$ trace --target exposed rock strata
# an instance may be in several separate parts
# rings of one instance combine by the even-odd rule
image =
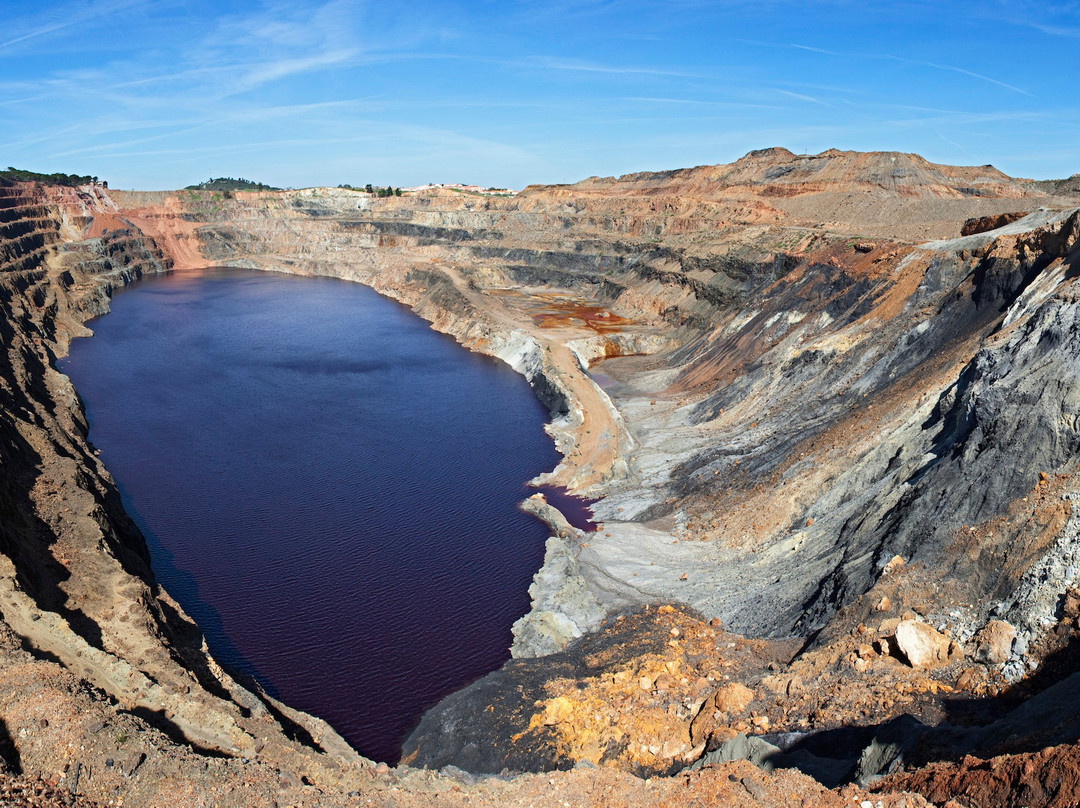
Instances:
[[[537,661],[520,659],[431,712],[412,742],[414,760],[491,771],[592,763],[665,773],[742,734],[801,733],[810,755],[841,725],[872,728],[908,711],[930,726],[958,718],[946,694],[968,692],[1002,720],[1041,663],[1075,641],[1075,618],[1062,618],[1061,601],[1077,577],[1072,506],[1080,395],[1074,390],[1078,216],[1069,186],[1018,182],[991,169],[934,166],[912,155],[829,152],[811,157],[765,149],[733,164],[529,189],[513,200],[444,195],[376,201],[345,190],[223,195],[84,192],[53,200],[24,186],[3,195],[4,317],[8,362],[3,392],[5,573],[0,610],[19,638],[174,735],[234,755],[258,756],[256,777],[347,788],[360,769],[330,730],[236,683],[212,663],[194,626],[153,582],[140,540],[119,509],[111,482],[87,445],[75,394],[50,365],[86,317],[104,310],[108,290],[147,271],[215,263],[356,279],[400,300],[471,348],[504,358],[525,374],[553,414],[552,431],[565,460],[547,479],[599,497],[600,529],[589,535],[558,528],[532,590],[534,609],[517,630],[516,654],[558,653]],[[919,622],[969,651],[918,672],[893,655],[898,626]],[[678,601],[742,634],[798,640],[722,638],[717,627],[639,610],[655,601]],[[971,639],[997,617],[1019,629],[1008,651],[979,656]],[[647,678],[650,719],[640,726],[598,707],[612,697],[633,701]],[[725,675],[751,687],[756,699],[741,710],[721,710],[712,694]],[[633,641],[620,642],[615,624],[590,637],[609,614],[629,609],[642,616]],[[443,797],[447,781],[402,770],[398,783]],[[740,773],[751,802],[766,804],[777,792]],[[639,642],[658,640],[665,671],[648,669]],[[472,795],[491,800],[499,787],[480,783]],[[602,359],[603,390],[585,371]],[[1030,719],[1012,718],[1014,734],[1029,733]],[[197,782],[195,761],[175,775]]]
[[[606,497],[599,507],[605,529],[577,553],[576,565],[604,610],[675,597],[750,633],[809,633],[872,585],[885,558],[925,556],[934,569],[955,528],[993,519],[1032,482],[1001,463],[997,452],[1024,447],[1023,469],[1058,469],[1070,449],[1020,437],[1057,432],[1013,416],[1017,403],[980,414],[1011,383],[985,380],[969,388],[990,352],[1008,349],[983,342],[1002,326],[1013,302],[1021,320],[1034,311],[1030,296],[1057,286],[1071,265],[1076,217],[1040,213],[1008,228],[913,248],[893,238],[863,253],[851,245],[884,203],[904,202],[893,229],[956,233],[967,214],[1015,208],[1017,199],[1053,200],[990,169],[952,169],[903,155],[828,153],[810,159],[771,149],[726,166],[585,182],[571,188],[536,188],[513,200],[407,199],[380,204],[361,195],[327,189],[212,203],[193,194],[184,202],[208,257],[225,263],[354,278],[398,298],[467,345],[508,359],[528,376],[555,417],[552,428],[566,460],[549,480]],[[607,395],[583,376],[582,361],[644,349],[655,359],[608,362],[603,368],[624,382]],[[971,419],[1016,425],[994,448],[968,432]],[[573,307],[605,306],[618,328],[573,313]],[[834,212],[842,195],[846,219],[817,227],[802,216]],[[999,598],[1015,583],[1015,573],[991,588]],[[953,485],[958,463],[971,479],[965,489]]]
[[[575,545],[583,540],[584,532],[573,528],[562,514],[544,501],[542,494],[537,494],[522,502],[522,508],[549,524],[553,534],[547,540],[543,565],[529,589],[532,604],[530,612],[515,622],[512,631],[514,636],[513,655],[518,658],[541,657],[561,651],[570,642],[586,634],[584,627],[593,627],[603,619],[604,613],[580,572],[575,555]]]
[[[361,759],[324,722],[296,712],[235,681],[210,658],[198,628],[154,581],[143,539],[123,511],[114,484],[87,441],[86,426],[75,391],[53,365],[73,336],[87,333],[83,321],[106,310],[109,290],[171,266],[153,241],[127,227],[91,239],[80,239],[90,213],[101,205],[88,194],[60,196],[23,185],[0,187],[0,219],[7,235],[0,284],[5,359],[0,368],[0,454],[4,471],[0,496],[0,604],[9,652],[3,680],[11,686],[19,669],[35,676],[34,658],[56,662],[107,697],[125,713],[138,716],[167,735],[213,753],[254,757],[336,783],[343,764],[358,767]],[[83,716],[43,713],[53,723],[86,722]],[[18,657],[19,645],[32,652]]]

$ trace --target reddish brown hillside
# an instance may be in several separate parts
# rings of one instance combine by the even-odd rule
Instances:
[[[634,199],[646,205],[669,199],[672,212],[690,201],[719,203],[729,210],[727,218],[749,223],[773,224],[778,222],[908,239],[956,236],[955,220],[1018,210],[1017,199],[1031,199],[1030,207],[1055,202],[1051,194],[1030,181],[1011,178],[992,166],[960,167],[934,164],[917,155],[897,152],[857,152],[832,149],[816,155],[797,155],[782,147],[753,151],[733,163],[667,171],[634,173],[615,178],[590,178],[571,186],[533,186],[522,192],[522,199],[575,199],[589,206],[603,199],[623,207]]]

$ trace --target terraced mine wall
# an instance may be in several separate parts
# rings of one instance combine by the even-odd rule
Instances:
[[[359,757],[322,722],[273,702],[252,683],[245,687],[223,672],[209,655],[199,629],[155,582],[143,538],[123,510],[114,483],[86,439],[86,425],[76,391],[53,366],[72,338],[88,334],[83,322],[107,311],[110,292],[145,275],[168,271],[172,264],[152,240],[130,227],[82,239],[90,217],[79,215],[101,203],[88,194],[16,184],[0,187],[0,226],[4,235],[0,273],[0,319],[5,355],[0,371],[0,455],[3,471],[0,507],[0,607],[3,617],[4,686],[0,688],[6,723],[24,717],[17,767],[53,773],[58,766],[90,765],[95,740],[109,758],[120,759],[124,738],[140,732],[139,761],[180,741],[212,755],[262,757],[295,772],[325,773],[360,763]],[[170,791],[169,776],[180,789],[205,767],[193,756],[183,765],[160,756],[146,770],[159,770],[161,780],[148,789]],[[28,736],[28,710],[38,715]],[[82,746],[66,746],[71,737],[83,740]]]
[[[557,418],[553,427],[568,461],[553,479],[605,498],[598,508],[614,541],[592,541],[572,555],[594,601],[561,607],[572,633],[597,626],[599,614],[629,605],[676,596],[746,634],[811,635],[837,610],[870,590],[889,558],[925,559],[928,568],[944,572],[942,554],[958,528],[991,521],[1036,483],[1038,470],[1061,470],[1067,462],[1073,438],[1038,439],[1055,430],[1034,415],[1020,419],[1016,405],[993,414],[978,411],[985,396],[969,388],[1006,318],[1020,319],[1025,289],[1071,260],[1076,217],[1046,214],[1030,221],[1018,235],[981,234],[919,246],[897,240],[873,241],[813,228],[726,226],[704,238],[720,215],[668,224],[657,244],[652,219],[640,215],[642,199],[623,200],[623,222],[610,215],[611,199],[561,204],[544,188],[515,200],[409,200],[378,204],[360,194],[324,189],[281,197],[185,202],[204,256],[212,262],[345,277],[364,282],[413,306],[420,314],[476,350],[510,353]],[[560,337],[586,364],[598,358],[647,353],[667,374],[637,375],[633,358],[624,361],[630,380],[673,427],[656,426],[651,412],[625,426],[627,411],[616,404],[612,457],[574,457],[587,426],[579,406],[565,369],[515,352],[514,324],[560,297],[608,307],[626,327]],[[970,596],[1004,598],[1042,546],[1012,550],[1015,569],[990,560]],[[693,541],[688,550],[655,558],[647,582],[610,576],[611,567],[662,538]],[[963,459],[974,422],[988,419],[1017,425],[996,451],[983,443]],[[647,446],[678,434],[683,450],[659,456]],[[1019,474],[996,453],[1027,451]],[[802,251],[774,251],[795,238]],[[548,347],[542,327],[531,344]],[[513,309],[496,317],[495,300]]]
[[[533,188],[510,200],[452,195],[378,200],[333,188],[263,194],[54,192],[24,186],[3,189],[3,710],[19,767],[36,773],[59,769],[54,748],[69,748],[59,782],[78,780],[80,757],[127,754],[127,735],[138,738],[140,775],[95,763],[94,794],[123,786],[130,805],[162,799],[161,776],[194,793],[212,783],[254,782],[264,803],[288,797],[347,803],[349,790],[386,800],[395,786],[423,801],[557,799],[548,789],[603,783],[623,795],[641,794],[635,780],[699,762],[743,761],[683,775],[693,791],[761,803],[800,790],[819,804],[842,798],[794,775],[759,775],[770,759],[811,773],[821,782],[866,784],[889,769],[916,771],[883,784],[880,799],[909,786],[942,800],[942,776],[961,785],[971,804],[994,804],[977,759],[1012,754],[1032,805],[1076,747],[1067,693],[1076,669],[1075,493],[1077,200],[989,169],[940,167],[909,155],[763,151],[728,165]],[[209,658],[197,629],[152,580],[144,550],[87,440],[75,392],[51,366],[84,321],[105,309],[108,289],[168,267],[214,264],[352,278],[409,305],[471,348],[504,358],[529,377],[551,414],[563,462],[546,477],[598,498],[599,530],[585,535],[563,522],[542,501],[528,506],[553,526],[544,565],[530,590],[534,610],[515,628],[514,660],[427,715],[405,750],[412,765],[463,767],[475,772],[581,768],[551,781],[520,777],[504,786],[403,768],[389,773],[364,765],[323,725],[236,681]],[[25,692],[45,693],[66,717],[43,726]]]
[[[960,237],[962,214],[982,214],[1050,201],[1017,185],[973,194],[969,185],[909,189],[916,215],[900,223],[906,235],[922,230],[954,236],[934,241],[872,237],[852,206],[848,223],[800,221],[808,196],[822,195],[829,206],[842,191],[823,183],[792,197],[765,187],[756,201],[693,203],[654,176],[610,182],[603,197],[587,182],[572,189],[533,189],[515,199],[409,199],[383,204],[331,188],[249,200],[184,202],[205,256],[216,262],[353,278],[407,303],[471,347],[499,355],[516,325],[544,346],[571,345],[581,366],[603,357],[623,390],[604,395],[616,423],[613,457],[574,453],[592,427],[563,366],[525,370],[552,411],[567,461],[555,478],[602,500],[595,509],[604,522],[599,534],[554,536],[533,588],[534,610],[516,627],[515,657],[556,653],[572,639],[599,628],[606,615],[669,599],[688,604],[743,636],[800,637],[812,648],[832,642],[857,617],[870,618],[888,561],[898,557],[908,564],[894,612],[908,604],[951,637],[972,638],[991,617],[1007,617],[1022,630],[1021,650],[1036,643],[1054,607],[1024,611],[1021,579],[1033,564],[1043,563],[1068,519],[1068,506],[1043,501],[1021,522],[1007,515],[1051,475],[1072,475],[1076,437],[1071,418],[1051,416],[1074,397],[1069,384],[1069,351],[1041,363],[1037,377],[1014,357],[1061,338],[1051,290],[1072,279],[1078,217],[1068,209],[1002,217],[1005,227]],[[559,301],[602,306],[623,326],[599,331],[571,315],[560,330],[531,327],[560,311]],[[859,188],[843,191],[867,209],[897,200],[879,184],[865,201]],[[457,706],[441,722],[458,727],[489,693]],[[441,746],[426,758],[420,736],[414,740],[417,762],[461,762]],[[1015,676],[1035,660],[1020,652],[1009,657],[1007,675]],[[1048,410],[1038,392],[1057,384]],[[497,755],[485,764],[497,771],[509,761]],[[1073,582],[1060,574],[1054,586],[1063,593]],[[522,731],[518,725],[501,730],[503,740]]]

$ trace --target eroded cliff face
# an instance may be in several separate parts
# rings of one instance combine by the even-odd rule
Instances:
[[[1047,293],[1067,281],[1077,225],[1068,204],[992,169],[935,166],[913,155],[828,152],[810,158],[775,149],[754,153],[734,164],[530,189],[512,200],[447,194],[382,201],[334,188],[249,197],[188,193],[179,197],[186,237],[198,239],[206,261],[356,279],[398,299],[468,346],[505,358],[527,375],[554,416],[552,430],[566,459],[548,480],[602,499],[596,509],[605,526],[583,546],[549,548],[561,573],[537,581],[539,608],[518,631],[517,655],[554,650],[616,609],[674,597],[718,618],[736,630],[757,635],[806,636],[821,629],[836,609],[865,594],[893,555],[921,561],[944,576],[950,564],[939,556],[957,528],[988,522],[1034,486],[1036,471],[1058,472],[1067,461],[1071,437],[1041,441],[1049,425],[1018,416],[1018,402],[978,416],[988,394],[970,388],[977,353],[997,350],[988,339],[1026,320]],[[1013,555],[1017,567],[1003,574],[993,560],[970,596],[1003,598],[1031,557]],[[128,194],[118,201],[148,232],[162,232],[178,214],[147,206],[156,200]],[[971,418],[1017,424],[990,452],[983,441],[965,457]],[[998,229],[958,238],[965,219],[991,216],[985,226],[1009,220],[1019,206],[1051,209]],[[1022,473],[1010,474],[998,455],[1023,446]],[[611,381],[603,390],[582,369],[606,359],[597,369]],[[575,596],[562,587],[567,576],[586,583]],[[951,238],[914,244],[920,233]],[[876,230],[887,210],[891,233]]]
[[[406,747],[406,761],[492,772],[594,765],[644,773],[670,773],[698,759],[782,759],[734,736],[741,732],[783,745],[784,762],[831,784],[954,754],[999,754],[993,732],[955,732],[947,727],[983,719],[1024,738],[1032,727],[1010,711],[1022,700],[1069,676],[1077,617],[1066,607],[1077,573],[1072,503],[1080,408],[1076,376],[1078,198],[1047,195],[1057,187],[1014,180],[992,169],[935,166],[910,154],[829,152],[807,157],[772,148],[731,164],[535,188],[510,199],[445,193],[381,200],[337,188],[258,194],[86,192],[50,201],[22,188],[7,240],[12,295],[4,320],[15,341],[4,411],[14,468],[45,446],[60,462],[50,489],[29,471],[7,482],[5,552],[26,603],[0,606],[14,633],[174,735],[284,771],[339,787],[360,770],[330,731],[233,682],[212,664],[194,626],[152,581],[140,539],[120,512],[110,480],[87,446],[75,395],[50,365],[86,317],[103,310],[109,287],[168,266],[230,265],[355,279],[401,301],[470,348],[501,357],[525,374],[552,413],[551,431],[565,459],[545,479],[599,499],[597,532],[577,532],[540,501],[529,506],[554,529],[532,589],[533,609],[515,628],[514,662],[433,709]],[[1075,715],[1066,709],[1043,723],[1040,744],[1068,742]],[[450,786],[404,768],[388,775],[426,795]],[[53,489],[80,491],[79,505],[43,506]],[[28,512],[52,517],[39,548]],[[753,781],[742,793],[763,804],[775,793]],[[84,574],[69,562],[76,552],[102,558]],[[940,777],[903,780],[904,786],[941,790]],[[129,665],[132,681],[109,674],[112,661]],[[886,723],[905,713],[919,717],[918,727]],[[925,666],[907,638],[926,644]],[[137,614],[138,632],[116,621]],[[471,795],[493,800],[489,784]]]
[[[277,770],[288,771],[299,789],[303,777],[340,786],[358,780],[363,761],[324,723],[274,702],[251,683],[245,687],[220,669],[208,652],[199,629],[155,582],[143,538],[122,509],[115,485],[86,439],[86,425],[75,390],[54,365],[73,337],[89,334],[83,322],[108,310],[109,292],[146,274],[168,271],[172,263],[154,241],[109,214],[109,200],[96,190],[60,191],[19,184],[0,187],[0,225],[3,235],[0,269],[0,318],[5,354],[0,369],[0,453],[3,475],[0,491],[0,667],[0,740],[18,739],[5,758],[8,768],[44,774],[72,790],[81,776],[83,791],[103,799],[121,784],[137,798],[158,804],[211,787],[206,759],[242,775],[241,758],[257,758],[265,795],[276,791]],[[135,768],[144,773],[136,787],[128,785]]]

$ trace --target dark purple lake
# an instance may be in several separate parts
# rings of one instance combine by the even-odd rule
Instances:
[[[203,629],[219,662],[256,678],[273,696],[327,720],[363,754],[380,761],[396,762],[402,740],[429,706],[508,659],[511,624],[528,609],[527,585],[542,561],[546,528],[515,507],[530,492],[525,481],[555,466],[559,458],[543,427],[548,416],[522,377],[500,362],[470,353],[404,308],[355,283],[241,270],[207,270],[147,279],[115,295],[110,314],[93,322],[96,337],[75,341],[60,368],[72,378],[86,406],[92,439],[118,483],[126,506],[146,535],[158,578]]]

